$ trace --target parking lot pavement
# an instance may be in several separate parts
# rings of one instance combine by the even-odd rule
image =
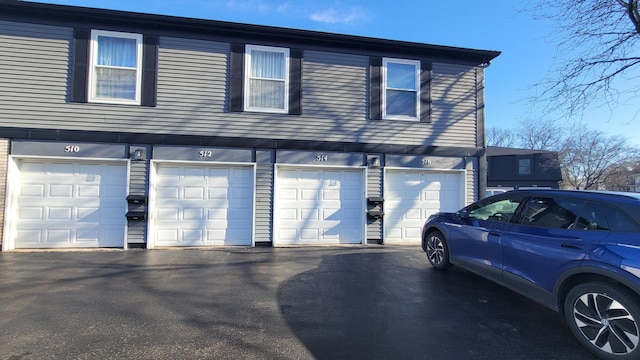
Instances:
[[[512,292],[463,270],[454,268],[446,272],[436,271],[429,266],[420,248],[408,246],[261,248],[238,248],[72,252],[20,252],[0,253],[0,359],[20,360],[57,358],[68,359],[493,359],[595,359],[573,337],[559,315]]]

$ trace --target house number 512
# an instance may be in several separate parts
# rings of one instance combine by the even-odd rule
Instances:
[[[208,158],[213,157],[213,152],[210,150],[207,150],[203,151],[199,151],[198,155],[202,158]]]

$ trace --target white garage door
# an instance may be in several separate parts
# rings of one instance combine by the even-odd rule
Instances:
[[[363,242],[364,225],[363,194],[363,170],[323,169],[304,169],[280,168],[278,172],[277,188],[275,245],[292,245],[296,244],[313,245],[356,244]]]
[[[157,171],[155,197],[155,222],[152,226],[155,236],[155,246],[201,246],[224,245],[252,245],[253,205],[253,167],[234,167],[167,164],[158,164]]]
[[[125,163],[88,162],[59,162],[24,160],[19,163],[19,187],[17,199],[17,219],[15,227],[15,248],[75,248],[124,247],[126,223],[126,192],[127,170]]]
[[[433,172],[411,171],[390,171],[385,174],[384,231],[384,243],[420,243],[422,226],[430,215],[440,211],[458,211],[464,204],[464,172]]]

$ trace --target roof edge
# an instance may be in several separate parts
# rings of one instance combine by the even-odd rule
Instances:
[[[97,21],[104,23],[120,24],[125,23],[131,25],[142,26],[157,30],[178,30],[182,32],[209,32],[214,29],[218,33],[231,36],[263,39],[267,38],[290,42],[318,42],[332,47],[381,51],[391,49],[402,52],[421,53],[437,56],[473,59],[479,65],[487,65],[502,52],[491,50],[484,50],[378,38],[290,28],[184,17],[76,6],[42,3],[30,1],[8,0],[0,0],[0,13],[3,18],[14,16],[29,18],[49,20],[56,18],[61,19],[73,19],[88,23],[92,21]]]

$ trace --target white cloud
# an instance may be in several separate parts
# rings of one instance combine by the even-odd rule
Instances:
[[[314,12],[310,15],[310,19],[314,21],[331,24],[352,24],[356,22],[363,21],[367,19],[366,13],[359,7],[353,5],[353,7],[341,9],[337,9],[332,7],[324,10]]]

